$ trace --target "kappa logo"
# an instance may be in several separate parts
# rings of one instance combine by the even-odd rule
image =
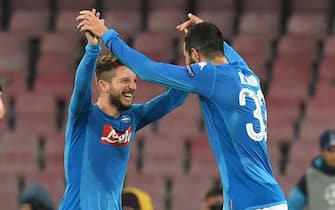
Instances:
[[[188,74],[190,77],[194,77],[195,75],[195,74],[192,68],[190,67],[192,66],[186,66],[186,70]]]
[[[110,125],[105,124],[103,128],[103,131],[102,136],[100,140],[101,143],[107,144],[111,144],[115,146],[128,146],[131,140],[132,131],[132,127],[128,127],[124,132],[118,132]]]

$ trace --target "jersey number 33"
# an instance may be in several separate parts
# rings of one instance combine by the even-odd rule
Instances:
[[[258,125],[254,124],[251,122],[247,122],[245,126],[246,131],[248,136],[253,140],[256,141],[260,141],[265,140],[265,142],[267,138],[266,121],[266,112],[261,110],[264,110],[265,102],[264,97],[260,89],[256,92],[252,90],[247,88],[242,88],[239,94],[239,105],[242,106],[246,106],[246,99],[249,98],[255,103],[255,107],[253,111],[253,115],[252,117],[256,119],[258,123],[257,122]],[[257,126],[259,125],[259,130],[258,128],[256,132],[255,130],[256,125]]]

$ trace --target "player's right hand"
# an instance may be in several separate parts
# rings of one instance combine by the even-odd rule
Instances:
[[[97,37],[93,35],[90,31],[86,31],[85,34],[85,38],[86,36],[87,42],[91,45],[98,45],[99,43],[99,41]]]
[[[186,21],[176,26],[176,29],[185,33],[187,33],[188,29],[193,25],[204,22],[205,21],[200,18],[190,13],[187,14],[189,15],[187,15],[189,19]]]
[[[91,32],[89,31],[85,31],[85,36],[89,44],[94,45],[98,45],[100,42],[98,38]],[[91,10],[91,11],[96,17],[100,18],[100,12],[98,12],[94,9]]]
[[[76,20],[80,22],[79,23],[77,26],[78,29],[80,29],[80,31],[89,31],[93,33],[96,37],[101,38],[104,33],[108,31],[108,29],[103,20],[96,16],[95,9],[91,10],[93,11],[87,10],[83,10],[79,12],[79,16],[77,16]]]

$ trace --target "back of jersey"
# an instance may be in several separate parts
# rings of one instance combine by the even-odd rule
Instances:
[[[267,151],[267,126],[266,103],[260,85],[258,77],[245,65],[236,61],[235,63],[225,64],[217,67],[216,72],[215,82],[212,93],[209,97],[200,97],[202,110],[208,131],[210,145],[217,161],[225,193],[225,201],[231,200],[225,203],[227,209],[227,205],[233,205],[233,209],[258,208],[280,203],[286,201],[282,191],[274,177]]]

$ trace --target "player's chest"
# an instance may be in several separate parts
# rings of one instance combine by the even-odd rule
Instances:
[[[122,115],[116,119],[106,118],[98,120],[93,118],[89,119],[88,126],[87,134],[93,139],[95,143],[114,146],[126,146],[130,145],[134,137],[135,132],[136,128],[135,120],[129,115]]]

